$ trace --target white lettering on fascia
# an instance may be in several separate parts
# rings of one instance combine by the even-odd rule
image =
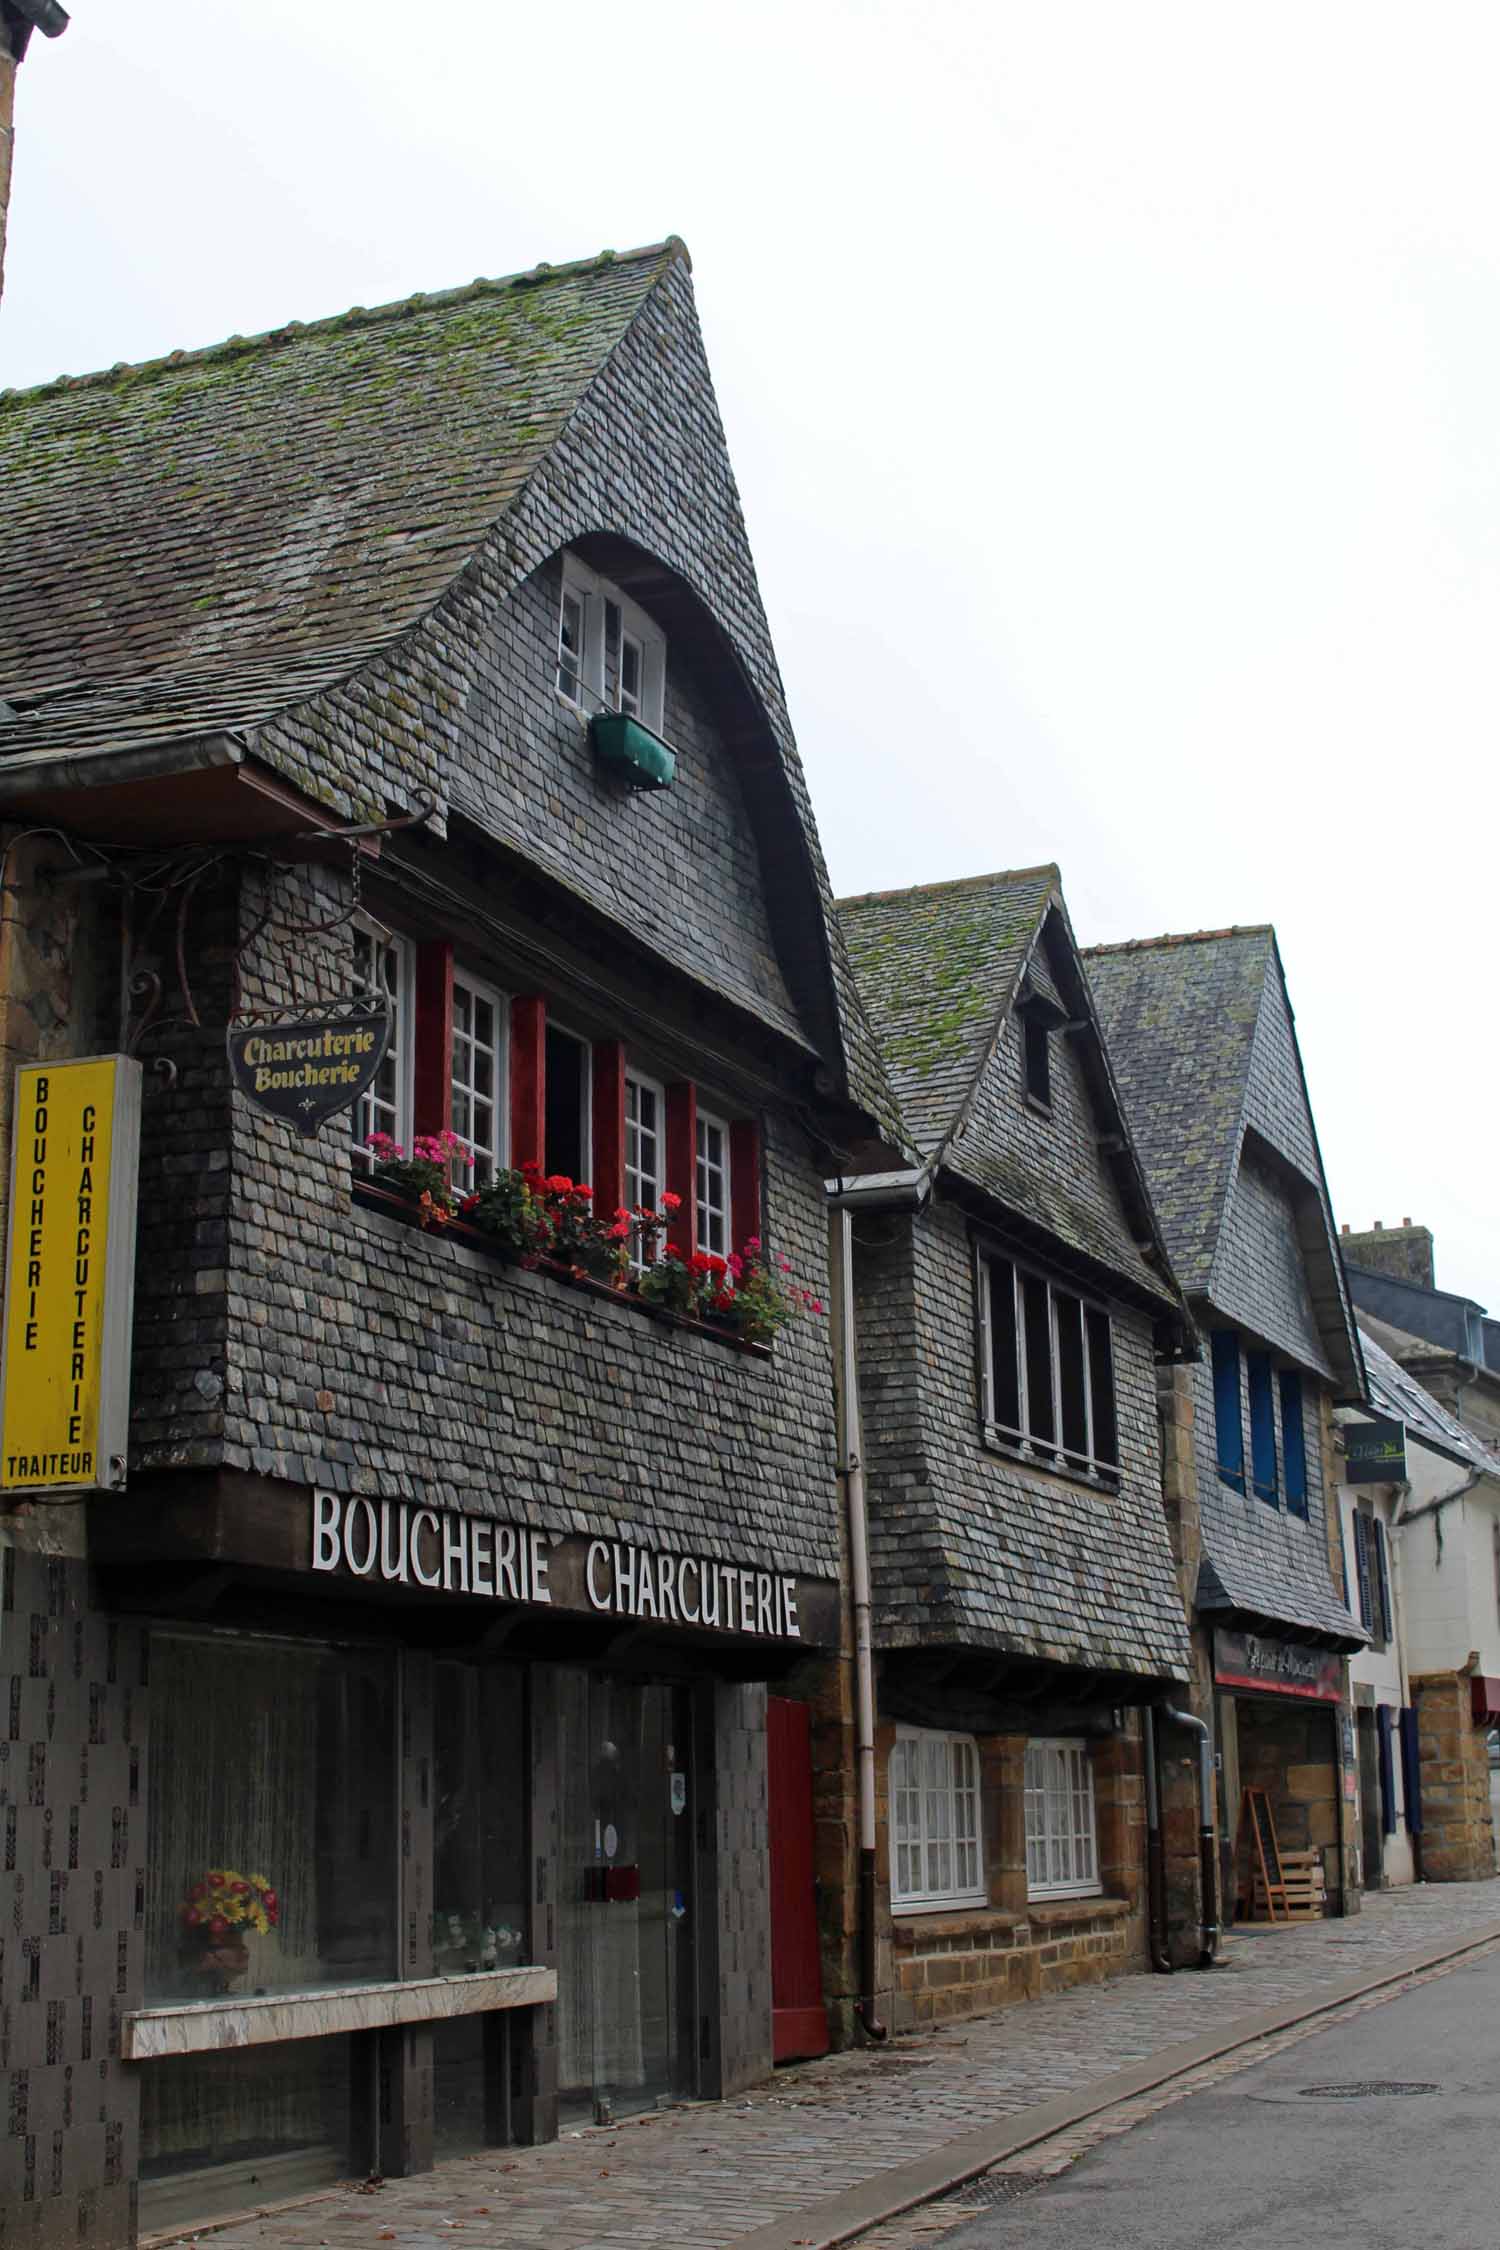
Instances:
[[[312,1496],[311,1568],[322,1574],[344,1569],[354,1576],[550,1606],[550,1541],[545,1533],[448,1510],[315,1490]],[[647,1552],[627,1544],[596,1539],[588,1543],[583,1576],[587,1599],[593,1610],[642,1619],[707,1626],[768,1638],[801,1638],[794,1577],[698,1556]]]

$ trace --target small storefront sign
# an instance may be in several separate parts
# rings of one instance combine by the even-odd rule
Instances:
[[[1405,1482],[1407,1475],[1404,1426],[1399,1422],[1380,1415],[1367,1420],[1346,1425],[1344,1431],[1345,1453],[1345,1481],[1350,1484],[1390,1482]]]
[[[1214,1635],[1215,1679],[1219,1685],[1244,1688],[1263,1693],[1297,1696],[1338,1703],[1342,1692],[1342,1658],[1336,1653],[1270,1636],[1220,1629]]]
[[[238,1017],[228,1028],[226,1043],[231,1073],[237,1089],[259,1109],[311,1137],[329,1117],[354,1105],[375,1079],[385,1055],[391,1028],[390,1013],[378,998],[367,993],[313,1005],[295,1015],[283,1013]]]
[[[0,1490],[117,1489],[125,1484],[142,1071],[139,1063],[121,1054],[19,1067],[15,1080],[3,1363],[0,1373]]]
[[[311,1567],[315,1572],[345,1574],[382,1583],[784,1640],[803,1639],[797,1579],[791,1575],[694,1554],[656,1553],[619,1541],[564,1537],[466,1512],[315,1490],[311,1497]]]

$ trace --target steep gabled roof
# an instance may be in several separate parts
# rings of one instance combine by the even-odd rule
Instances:
[[[1085,949],[1084,960],[1114,1070],[1152,1186],[1153,1197],[1175,1270],[1185,1289],[1206,1293],[1234,1171],[1251,1056],[1275,940],[1268,925]]]
[[[847,899],[835,908],[859,987],[912,1141],[931,1171],[942,1170],[1035,1228],[1162,1302],[1181,1307],[1078,955],[1055,865]],[[1090,1137],[1086,1177],[1074,1159],[1043,1151],[994,1082],[996,1058],[1018,1003],[1041,995],[1077,1037],[1092,1110],[1103,1132]]]
[[[633,564],[680,594],[734,717],[734,757],[760,847],[790,979],[815,1047],[842,1060],[848,1094],[898,1147],[901,1129],[831,916],[827,873],[753,571],[692,304],[686,249],[676,240],[468,286],[0,396],[0,802],[57,818],[59,791],[256,757],[357,820],[431,790],[445,816],[451,779],[449,711],[411,705],[393,676],[421,638],[440,645],[465,633],[464,598],[483,567],[516,586],[569,539],[631,540]],[[370,687],[379,723],[399,706],[417,743],[382,796],[376,775],[316,769],[296,741],[338,697]],[[659,392],[628,431],[650,500],[632,511],[629,478],[612,474],[608,402],[631,355],[647,358]],[[715,461],[711,492],[683,457],[686,430]],[[683,380],[699,386],[677,422],[652,410]],[[572,450],[561,501],[546,479]]]
[[[258,725],[289,704],[340,681],[422,618],[452,584],[536,467],[682,246],[677,241],[342,315],[0,397],[0,584],[0,696],[17,715],[0,719],[0,758],[51,748],[111,748]]]
[[[1263,924],[1092,948],[1084,956],[1110,1054],[1143,1155],[1175,1269],[1189,1294],[1227,1302],[1232,1286],[1221,1255],[1227,1234],[1247,1152],[1298,1188],[1297,1232],[1312,1310],[1327,1367],[1345,1393],[1362,1395],[1364,1372],[1275,931]]]
[[[928,1156],[947,1140],[1012,1004],[1025,961],[1048,904],[1060,891],[1057,866],[1048,865],[903,890],[868,894],[836,902],[836,912],[867,1013],[872,1021],[905,1123],[917,1149]]]

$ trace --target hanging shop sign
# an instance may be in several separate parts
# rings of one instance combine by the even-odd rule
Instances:
[[[797,1577],[696,1554],[661,1553],[617,1541],[564,1537],[466,1512],[318,1491],[311,1495],[311,1570],[442,1592],[782,1640],[803,1639]]]
[[[1344,1425],[1345,1481],[1350,1484],[1381,1482],[1405,1482],[1407,1475],[1404,1426],[1399,1422],[1380,1415],[1367,1420]]]
[[[1274,1637],[1220,1629],[1214,1635],[1215,1677],[1217,1684],[1334,1702],[1340,1701],[1342,1690],[1342,1658],[1333,1652]]]
[[[16,1072],[0,1399],[0,1490],[117,1489],[125,1483],[128,1421],[142,1065],[129,1057],[111,1055],[20,1067]]]
[[[308,1006],[298,1013],[241,1014],[228,1026],[226,1045],[235,1087],[257,1108],[311,1137],[331,1116],[354,1105],[376,1078],[387,1050],[391,1027],[390,1012],[377,995],[365,993]]]

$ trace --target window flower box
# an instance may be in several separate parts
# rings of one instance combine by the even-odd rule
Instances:
[[[626,782],[631,788],[655,790],[670,787],[676,777],[676,755],[664,740],[636,718],[622,711],[599,711],[590,719],[590,736],[600,765]]]

